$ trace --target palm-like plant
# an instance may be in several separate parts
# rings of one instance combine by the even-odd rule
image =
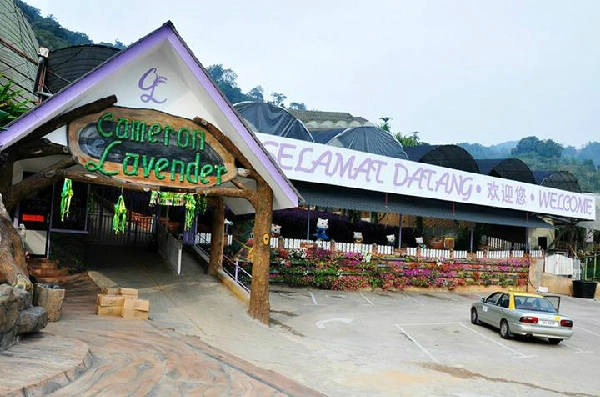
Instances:
[[[22,91],[20,90],[15,90],[11,89],[13,83],[9,79],[6,83],[0,84],[0,128],[17,118],[29,110],[28,106],[30,102],[26,100],[19,101],[17,98],[21,95]],[[4,76],[0,73],[0,78]]]

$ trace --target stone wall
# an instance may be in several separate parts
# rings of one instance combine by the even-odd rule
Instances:
[[[5,350],[18,340],[18,336],[27,334],[37,332],[46,326],[48,322],[48,315],[44,308],[32,305],[32,294],[25,290],[13,287],[8,284],[2,284],[0,287],[0,350]]]

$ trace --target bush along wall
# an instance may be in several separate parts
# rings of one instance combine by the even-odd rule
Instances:
[[[479,259],[475,261],[446,259],[440,260],[409,257],[382,257],[350,253],[334,252],[318,248],[308,248],[293,250],[273,250],[271,258],[271,282],[281,282],[293,287],[308,287],[338,290],[355,290],[368,289],[401,290],[407,287],[438,288],[452,289],[459,286],[484,286],[521,287],[526,286],[529,272],[529,258],[493,259]]]

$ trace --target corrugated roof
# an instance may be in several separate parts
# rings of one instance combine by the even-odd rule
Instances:
[[[307,111],[293,109],[289,109],[290,113],[292,113],[295,117],[304,122],[315,121],[329,121],[334,122],[343,121],[352,122],[350,121],[368,122],[368,120],[364,118],[360,117],[356,117],[349,113],[343,112],[337,112],[317,111],[313,110]]]
[[[294,184],[307,204],[330,208],[343,208],[364,211],[369,211],[385,213],[395,213],[435,218],[459,220],[477,223],[507,225],[513,226],[535,228],[553,228],[553,226],[527,212],[459,203],[432,199],[417,198],[353,188],[347,188],[323,184],[293,181]]]
[[[37,52],[39,46],[32,29],[22,12],[13,0],[0,0],[0,75],[0,84],[4,84],[8,81],[14,82],[11,89],[21,91],[19,100],[35,101],[37,98],[35,87],[36,78],[38,69],[37,62],[38,57]]]

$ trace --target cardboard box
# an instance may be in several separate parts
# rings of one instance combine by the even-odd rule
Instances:
[[[119,295],[119,288],[117,287],[104,287],[106,288],[102,288],[101,293],[107,295]]]
[[[119,288],[119,294],[124,296],[138,298],[138,290],[134,288]]]
[[[99,307],[109,307],[113,306],[122,307],[123,305],[124,297],[119,295],[112,295],[98,294],[97,303]]]
[[[112,316],[116,316],[120,317],[122,314],[122,307],[118,306],[108,306],[104,307],[100,306],[97,306],[97,314],[100,315]]]
[[[125,299],[124,302],[121,317],[127,319],[148,319],[148,315],[149,301],[141,299]]]
[[[148,312],[149,310],[149,301],[144,299],[137,299],[134,304],[134,308],[137,310],[141,311],[145,311]]]
[[[134,288],[103,288],[101,294],[98,294],[97,303],[97,315],[119,316],[126,319],[148,319],[149,305],[149,300],[138,299],[138,290]]]

